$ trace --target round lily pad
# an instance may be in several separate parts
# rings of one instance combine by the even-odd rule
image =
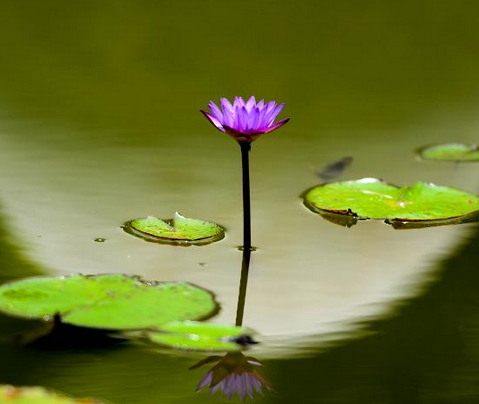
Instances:
[[[147,282],[135,277],[119,274],[105,274],[92,276],[76,275],[58,278],[42,277],[22,280],[0,286],[0,310],[8,314],[24,317],[49,319],[60,314],[62,322],[78,326],[103,329],[122,330],[155,327],[176,320],[197,320],[210,317],[218,311],[218,305],[212,293],[200,287],[185,282]]]
[[[172,322],[160,327],[160,332],[156,332],[148,333],[147,337],[150,341],[177,349],[207,351],[221,351],[230,352],[243,350],[249,344],[255,343],[251,336],[251,332],[244,327],[218,324],[185,321],[183,322]]]
[[[41,387],[23,387],[21,388],[8,385],[0,385],[0,404],[101,404],[101,402],[90,398],[78,400],[72,399],[54,392],[48,391]]]
[[[477,144],[449,143],[440,144],[424,147],[418,150],[418,154],[422,159],[427,160],[447,161],[458,162],[479,162],[479,150]]]
[[[186,218],[176,212],[174,218],[164,220],[151,216],[135,219],[126,224],[125,230],[129,233],[149,241],[169,244],[189,246],[190,245],[206,245],[224,238],[225,232],[222,227],[214,223],[198,219]]]
[[[419,182],[412,186],[398,187],[374,178],[365,178],[360,180],[339,182],[323,185],[310,189],[304,196],[304,201],[307,207],[316,212],[330,216],[335,214],[355,220],[374,219],[381,219],[391,223],[396,222],[401,223],[414,222],[424,225],[457,223],[475,218],[479,209],[479,197],[454,188]]]

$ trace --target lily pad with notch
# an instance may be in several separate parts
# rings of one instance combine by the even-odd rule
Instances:
[[[156,282],[144,281],[138,277],[119,274],[103,274],[94,276],[76,275],[61,277],[43,277],[29,278],[0,286],[0,311],[10,315],[32,319],[52,320],[56,317],[61,317],[61,322],[77,326],[108,330],[127,330],[157,327],[172,321],[199,320],[208,318],[217,313],[219,307],[212,292],[195,285],[183,282]]]
[[[214,223],[198,219],[186,218],[176,212],[173,219],[168,219],[164,220],[151,216],[135,219],[127,222],[124,228],[126,232],[141,238],[147,241],[165,244],[169,244],[186,246],[195,245],[206,245],[220,240],[224,238],[225,232],[224,228]]]
[[[9,385],[0,385],[0,404],[103,404],[99,401],[91,398],[77,400],[77,399],[70,398],[55,392],[47,390],[41,387],[16,387]]]
[[[416,152],[422,160],[427,160],[457,162],[479,162],[479,150],[478,145],[474,144],[452,143],[443,143],[445,144],[440,144],[423,147]]]
[[[192,321],[186,321],[182,322],[171,322],[160,327],[158,331],[147,333],[147,338],[152,342],[177,349],[201,351],[212,351],[231,352],[243,350],[249,346],[256,343],[252,337],[252,332],[244,327],[220,324],[196,322]]]
[[[331,221],[349,227],[358,221],[371,219],[382,220],[396,228],[414,228],[463,223],[478,220],[479,212],[479,197],[458,189],[422,182],[418,182],[412,186],[398,187],[375,178],[364,178],[359,180],[339,182],[322,185],[312,188],[304,193],[304,203],[311,210],[324,216]]]

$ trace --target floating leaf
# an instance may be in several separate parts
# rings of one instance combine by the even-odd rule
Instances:
[[[441,144],[429,146],[419,149],[418,153],[421,158],[425,160],[438,160],[442,161],[465,162],[475,162],[479,161],[479,150],[476,144],[471,145],[459,143],[444,143],[446,144]]]
[[[0,286],[0,310],[13,315],[31,318],[50,318],[58,314],[62,317],[62,322],[78,326],[106,329],[116,329],[120,330],[153,327],[177,320],[197,320],[209,317],[217,311],[218,306],[211,292],[191,284],[180,282],[146,282],[138,278],[119,274],[106,274],[93,276],[76,275],[58,278],[31,278]]]
[[[69,398],[54,392],[48,391],[41,387],[23,387],[21,388],[8,385],[0,385],[0,404],[101,404],[101,402],[93,399],[85,399],[77,400]]]
[[[149,241],[179,245],[202,245],[211,243],[223,239],[225,233],[223,228],[217,224],[197,219],[185,218],[176,212],[173,219],[164,220],[151,216],[135,219],[127,223],[125,227],[126,231],[134,235]]]
[[[313,211],[330,216],[334,214],[349,218],[340,224],[349,225],[355,224],[354,220],[373,219],[382,219],[390,223],[397,223],[397,227],[408,222],[416,222],[416,227],[434,225],[458,223],[474,220],[477,216],[479,208],[479,198],[473,195],[457,189],[421,182],[414,185],[400,188],[377,179],[365,178],[360,180],[339,182],[324,185],[313,188],[306,192],[304,199],[305,204]]]
[[[148,333],[147,337],[153,342],[178,349],[190,350],[213,351],[222,351],[229,352],[242,350],[249,344],[255,343],[250,335],[250,331],[243,327],[208,323],[203,323],[188,321],[182,322],[172,322],[160,327],[160,332],[156,332]]]

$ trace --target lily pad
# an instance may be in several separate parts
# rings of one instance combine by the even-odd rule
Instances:
[[[479,150],[476,144],[447,143],[424,147],[418,150],[418,153],[421,158],[425,160],[449,161],[456,162],[479,162]]]
[[[8,385],[0,385],[0,404],[101,404],[101,402],[90,398],[77,400],[64,396],[54,392],[48,391],[41,387],[23,387],[21,388]]]
[[[316,212],[330,216],[334,214],[346,217],[345,225],[353,225],[355,220],[376,219],[382,219],[389,223],[399,223],[415,222],[418,227],[422,226],[458,223],[476,218],[479,208],[479,197],[454,188],[419,182],[412,186],[398,187],[374,178],[365,178],[360,180],[339,182],[323,185],[310,189],[304,196],[304,201],[307,207]]]
[[[222,227],[214,223],[198,219],[186,218],[176,212],[173,219],[164,220],[151,216],[135,219],[126,224],[125,229],[129,233],[149,241],[178,245],[203,245],[218,241],[224,238],[225,232]]]
[[[197,320],[210,317],[218,311],[218,305],[212,293],[192,284],[181,282],[147,282],[135,277],[119,274],[105,274],[92,276],[76,275],[57,278],[44,277],[30,278],[0,286],[0,310],[8,314],[23,317],[48,319],[60,314],[62,322],[78,326],[103,329],[122,330],[156,327],[177,320]]]
[[[223,351],[230,352],[243,350],[247,345],[255,343],[251,336],[251,332],[244,327],[207,323],[203,323],[188,321],[182,322],[172,322],[160,327],[160,332],[152,332],[147,335],[148,339],[155,343],[168,346],[177,349],[207,351]]]

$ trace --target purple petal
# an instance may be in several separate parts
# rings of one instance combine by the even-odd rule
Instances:
[[[222,98],[220,99],[223,112],[223,123],[229,126],[233,126],[234,122],[234,109],[230,102],[226,98]]]
[[[247,102],[245,106],[248,113],[251,111],[254,106],[256,106],[256,100],[254,96],[251,96],[249,100]]]
[[[207,373],[205,377],[201,380],[196,389],[196,391],[200,391],[212,381],[212,373],[211,371]]]
[[[270,126],[273,123],[274,119],[275,118],[271,118],[274,116],[277,109],[275,104],[275,107],[271,109],[270,107],[267,112],[265,114],[264,119],[266,123],[266,126]]]
[[[225,132],[225,130],[220,122],[213,116],[207,112],[203,110],[200,110],[211,123],[218,129],[223,132]]]
[[[247,382],[246,373],[245,373],[238,375],[238,377],[237,390],[238,394],[242,400],[243,401],[245,401],[246,397],[247,389]]]
[[[276,106],[276,102],[272,101],[269,101],[265,106],[265,114],[269,114],[270,113],[274,110]]]
[[[266,106],[263,113],[264,114],[262,118],[262,123],[264,126],[268,126],[272,123],[271,119],[271,115],[274,114],[276,107],[277,104],[273,101],[270,101]]]
[[[252,400],[253,398],[254,391],[253,388],[253,380],[252,382],[253,377],[251,374],[247,373],[245,373],[246,381],[246,389],[247,393]]]
[[[248,121],[248,130],[254,130],[258,129],[259,125],[260,111],[257,107],[254,107],[250,112],[249,118]]]
[[[267,111],[266,108],[263,108],[260,112],[258,122],[258,127],[261,128],[267,128],[268,126],[266,111]]]
[[[223,384],[219,383],[217,384],[209,389],[209,394],[214,394],[222,385]]]
[[[251,375],[252,381],[252,386],[255,388],[258,393],[262,393],[262,385],[260,381],[253,375]]]
[[[259,101],[260,102],[256,104],[257,108],[259,108],[260,112],[264,107],[264,99],[263,99]]]
[[[236,376],[235,374],[231,374],[225,381],[223,387],[223,394],[227,396],[231,399],[233,395],[236,390]]]
[[[287,118],[285,119],[284,119],[267,128],[264,133],[268,133],[273,131],[276,129],[277,129],[287,123],[290,119],[291,118]]]
[[[245,104],[244,99],[241,97],[235,97],[235,98],[234,102],[233,107],[235,110],[244,106]]]
[[[248,126],[248,120],[249,116],[245,106],[243,106],[235,111],[236,113],[234,125],[234,129],[235,129],[241,132],[247,130]]]
[[[273,123],[276,118],[282,110],[284,106],[284,102],[283,104],[279,105],[269,117],[270,121],[270,123],[269,124]]]
[[[212,101],[210,101],[210,102],[208,105],[214,117],[221,123],[223,120],[223,115],[221,111],[217,105]]]

